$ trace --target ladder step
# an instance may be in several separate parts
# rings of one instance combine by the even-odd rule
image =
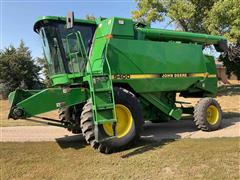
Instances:
[[[116,119],[101,119],[103,120],[99,120],[100,125],[101,124],[106,123],[110,122],[108,123],[116,122]]]
[[[97,110],[102,110],[111,109],[115,108],[113,106],[113,104],[105,104],[103,105],[99,105],[97,106]]]
[[[100,92],[111,91],[111,88],[99,88],[94,90],[96,91],[94,92]]]
[[[99,81],[97,82],[101,81],[99,82],[105,82],[109,80],[109,77],[108,76],[100,75],[98,76],[93,76],[93,78],[96,82]]]
[[[108,77],[110,75],[106,74],[94,74],[93,77]]]

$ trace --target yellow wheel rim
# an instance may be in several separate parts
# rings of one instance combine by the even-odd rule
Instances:
[[[209,124],[214,125],[218,122],[219,116],[219,112],[217,108],[213,105],[210,105],[207,110],[207,120]]]
[[[133,124],[133,120],[132,115],[129,109],[125,106],[121,104],[116,104],[116,107],[115,105],[117,119],[116,126],[116,133],[118,138],[124,137],[124,136],[128,134],[131,129],[131,128]],[[104,124],[103,123],[103,128],[107,135],[112,136],[113,136],[112,124],[108,123]]]

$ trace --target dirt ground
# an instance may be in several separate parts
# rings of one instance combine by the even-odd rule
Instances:
[[[225,118],[223,121],[220,129],[216,131],[209,132],[205,132],[197,129],[192,119],[188,119],[179,121],[172,120],[168,122],[160,123],[154,123],[146,122],[144,126],[144,130],[141,135],[141,139],[159,141],[167,139],[190,139],[188,138],[194,139],[205,138],[228,137],[240,137],[240,123],[239,118],[235,117],[230,118]],[[52,141],[75,142],[81,142],[85,141],[81,134],[72,134],[66,129],[60,127],[50,126],[14,126],[10,127],[1,127],[1,135],[0,142],[35,142]]]
[[[240,92],[239,94],[225,95],[219,96],[216,98],[217,100],[220,104],[222,108],[224,118],[239,117],[240,117]],[[9,105],[7,100],[0,100],[0,127],[13,126],[29,126],[29,125],[33,126],[38,125],[43,125],[41,124],[36,122],[21,120],[17,120],[7,119],[7,117],[9,109]],[[42,117],[46,117],[58,120],[58,110],[38,115]],[[199,99],[197,98],[187,98],[177,97],[177,100],[180,101],[190,102],[192,104],[190,105],[195,105]],[[33,119],[40,120],[37,118],[31,118],[31,119],[35,120]]]
[[[216,99],[219,103],[222,109],[223,113],[223,117],[225,118],[236,117],[240,117],[240,91],[239,94],[229,95],[222,95],[217,97]],[[189,102],[194,106],[199,100],[199,98],[187,98],[177,97],[177,100],[180,101],[184,101]]]
[[[221,129],[217,131],[211,132],[204,132],[196,129],[195,125],[193,121],[193,117],[182,117],[186,120],[175,121],[171,121],[164,123],[146,123],[144,127],[143,138],[152,137],[158,140],[163,139],[195,138],[225,137],[240,137],[240,94],[227,94],[229,95],[218,96],[217,99],[221,106],[223,111],[223,120]],[[40,120],[37,118],[31,118],[33,121],[7,119],[8,109],[9,111],[8,102],[6,101],[1,101],[1,116],[0,120],[1,130],[1,134],[2,136],[1,141],[6,142],[17,141],[21,142],[30,141],[36,142],[43,141],[55,141],[56,139],[60,139],[64,141],[68,141],[81,139],[81,137],[72,134],[65,129],[59,127],[49,126],[42,126],[42,124],[34,122],[34,120]],[[43,114],[39,115],[39,116],[57,119],[58,115],[58,111],[54,111]],[[180,97],[176,97],[178,101],[182,101],[191,102],[192,105],[195,105],[199,99],[192,99],[194,98],[185,99]]]

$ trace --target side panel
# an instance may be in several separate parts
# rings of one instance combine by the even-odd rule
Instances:
[[[205,63],[203,59],[202,48],[200,45],[169,42],[162,42],[146,41],[138,40],[116,39],[113,38],[109,43],[108,50],[108,57],[112,72],[114,74],[120,73],[121,74],[139,74],[146,73],[144,74],[175,73],[199,73],[206,72],[206,67]],[[135,67],[133,70],[133,66]]]
[[[90,71],[89,68],[92,68],[92,72],[95,73],[102,73],[103,71],[103,62],[105,58],[105,52],[108,47],[106,47],[106,46],[111,38],[112,37],[118,37],[122,38],[123,43],[128,39],[132,39],[134,38],[134,34],[133,23],[131,19],[119,18],[115,17],[113,18],[104,20],[100,22],[96,30],[95,35],[93,40],[93,44],[91,49],[90,58],[91,67],[88,66],[88,72]]]
[[[113,39],[109,42],[107,54],[113,76],[115,82],[123,82],[130,84],[135,91],[139,93],[166,91],[183,91],[195,84],[197,85],[200,81],[205,79],[208,74],[206,66],[205,58],[202,52],[202,49],[200,45],[169,42],[158,42],[150,41]]]

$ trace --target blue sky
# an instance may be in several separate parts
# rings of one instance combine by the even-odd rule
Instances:
[[[74,1],[38,0],[34,1],[26,0],[1,0],[1,29],[0,27],[1,35],[1,49],[10,45],[18,46],[21,39],[23,39],[28,47],[30,47],[33,57],[42,56],[42,52],[41,43],[37,34],[33,30],[33,25],[38,16],[43,16],[47,15],[58,16],[65,16],[68,11],[74,11],[76,18],[85,18],[86,14],[91,14],[97,17],[101,16],[104,17],[110,17],[114,16],[131,18],[131,11],[136,9],[136,4],[133,0],[109,1],[108,0],[102,1],[103,0],[96,1],[90,0]],[[156,27],[166,28],[166,27],[166,22],[153,25]],[[173,28],[169,26],[167,28]]]

